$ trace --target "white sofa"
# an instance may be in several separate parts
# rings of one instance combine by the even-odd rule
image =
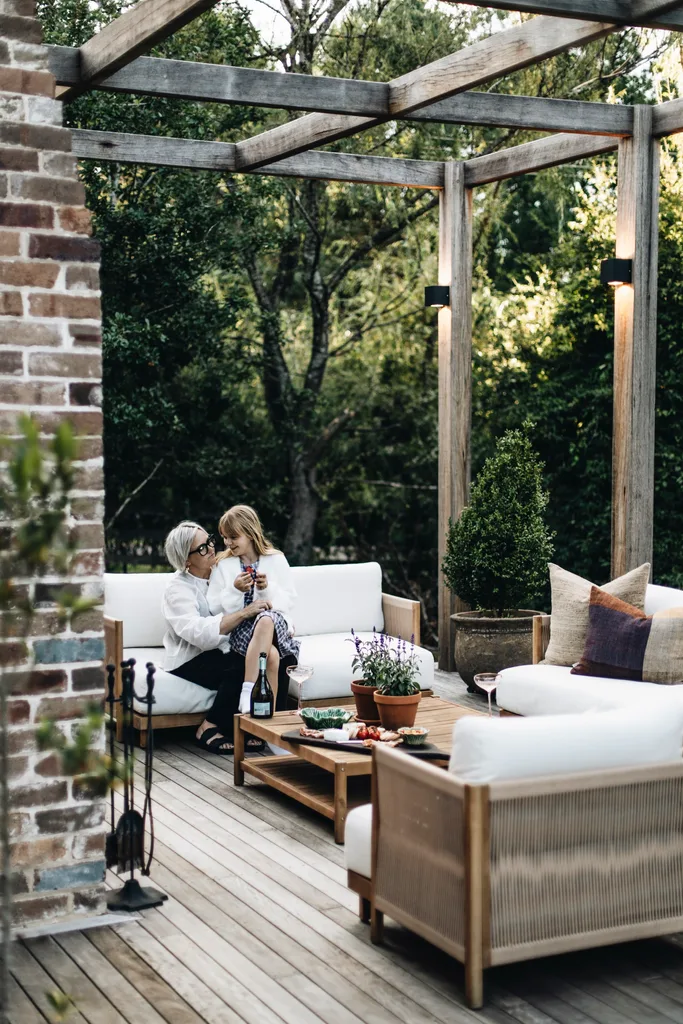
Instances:
[[[683,685],[661,685],[645,682],[578,675],[572,675],[570,667],[559,666],[537,663],[505,669],[501,672],[496,694],[496,701],[501,710],[513,714],[527,716],[574,713],[632,707],[648,707],[654,702],[670,702],[683,709]],[[664,609],[683,607],[683,590],[650,584],[647,588],[644,609],[648,616]],[[542,616],[535,620],[534,627],[540,632],[549,621],[550,616]],[[542,657],[548,641],[535,645],[535,651]]]
[[[292,568],[298,598],[292,617],[296,634],[301,641],[300,662],[314,667],[314,675],[304,684],[302,699],[308,703],[351,698],[353,645],[350,640],[352,628],[363,639],[370,638],[373,628],[409,640],[412,634],[419,646],[419,602],[382,594],[381,565],[373,563],[337,564]],[[136,658],[136,690],[144,692],[145,664],[150,661],[156,665],[154,714],[156,728],[192,724],[213,704],[214,692],[163,671],[163,640],[165,624],[161,611],[162,596],[172,573],[132,573],[128,574],[104,574],[105,601],[104,605],[107,660],[118,665],[123,658]],[[420,685],[424,691],[432,688],[434,677],[434,658],[430,652],[417,646]],[[143,706],[136,703],[135,727],[144,730]],[[293,683],[289,691],[296,697],[296,687]]]

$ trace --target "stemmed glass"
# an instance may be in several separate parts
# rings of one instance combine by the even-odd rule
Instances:
[[[291,679],[293,679],[297,686],[297,712],[300,712],[302,705],[302,693],[304,684],[314,673],[313,667],[299,664],[286,668],[287,673]]]
[[[487,693],[488,701],[488,707],[489,717],[492,717],[492,708],[491,697],[492,693],[496,688],[499,677],[497,673],[480,673],[474,675],[474,680],[475,684]]]

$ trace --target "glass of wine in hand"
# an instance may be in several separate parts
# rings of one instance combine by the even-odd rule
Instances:
[[[300,711],[302,706],[302,697],[303,687],[305,683],[314,673],[313,667],[299,664],[286,668],[288,676],[297,684],[297,711]]]
[[[492,693],[496,688],[499,677],[497,673],[480,673],[474,675],[474,681],[476,685],[487,693],[489,717],[492,717],[492,708],[491,697]]]

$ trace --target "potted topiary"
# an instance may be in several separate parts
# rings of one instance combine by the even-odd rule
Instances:
[[[508,430],[497,442],[495,453],[485,463],[472,487],[470,502],[457,521],[450,524],[442,570],[448,588],[472,609],[454,614],[456,667],[471,692],[475,691],[474,674],[481,672],[497,672],[506,667],[529,663],[532,657],[532,617],[540,613],[523,607],[541,592],[547,577],[547,564],[553,552],[552,536],[543,520],[549,497],[542,487],[542,464],[530,441],[532,423],[526,422],[521,430]]]
[[[381,723],[386,729],[395,730],[401,727],[411,727],[414,723],[421,694],[418,678],[418,659],[412,643],[409,645],[399,638],[397,645],[388,648],[388,668],[385,677],[376,690],[374,697],[379,712]]]

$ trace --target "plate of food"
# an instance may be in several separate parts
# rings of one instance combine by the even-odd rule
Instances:
[[[283,739],[296,743],[324,747],[331,749],[340,749],[362,754],[371,754],[374,745],[393,747],[412,755],[435,759],[447,760],[449,755],[425,741],[428,730],[420,730],[424,734],[419,745],[414,745],[397,731],[387,730],[380,726],[367,725],[362,722],[347,722],[340,727],[314,728],[305,725],[292,729],[282,734]]]

